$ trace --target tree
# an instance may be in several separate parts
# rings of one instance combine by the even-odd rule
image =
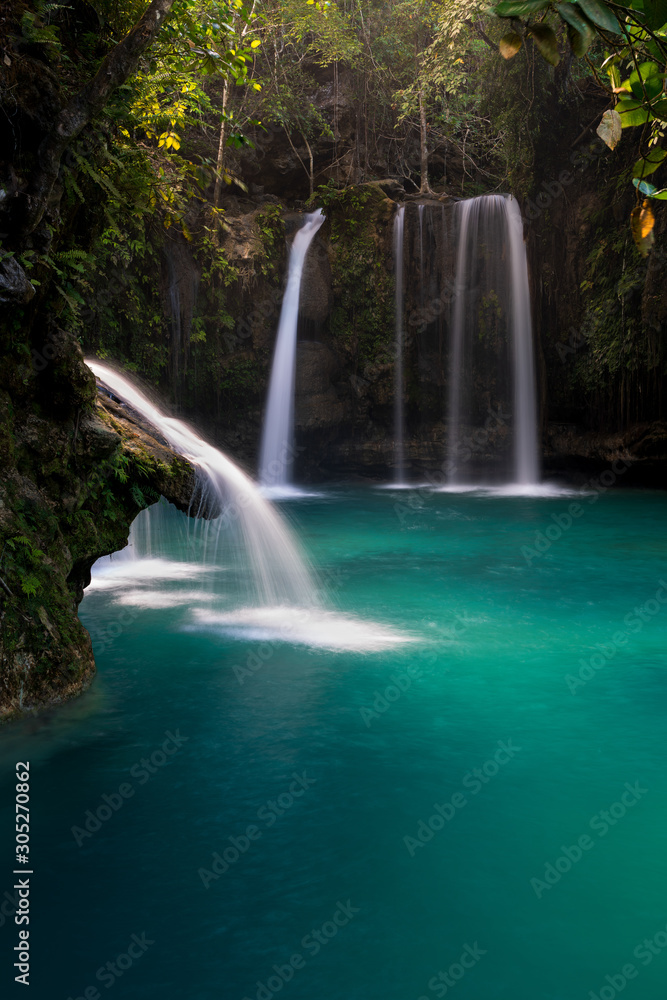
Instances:
[[[623,129],[641,127],[640,156],[633,169],[633,181],[637,195],[637,203],[631,214],[631,227],[636,246],[642,255],[648,254],[654,242],[654,217],[649,199],[667,200],[667,188],[659,190],[644,179],[660,168],[667,157],[667,151],[660,145],[667,121],[667,99],[663,88],[667,67],[667,3],[663,0],[639,0],[623,5],[607,0],[577,0],[571,3],[553,3],[548,0],[503,0],[492,9],[498,16],[513,21],[513,30],[501,38],[499,48],[505,60],[513,58],[527,39],[532,39],[544,59],[556,67],[562,57],[557,31],[567,34],[570,49],[576,57],[585,59],[601,86],[609,93],[612,107],[603,114],[597,133],[612,151],[619,143]],[[602,43],[604,55],[601,65],[596,67],[588,54],[595,42]],[[601,78],[606,70],[607,84]]]

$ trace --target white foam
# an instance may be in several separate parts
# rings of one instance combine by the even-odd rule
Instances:
[[[159,580],[188,580],[200,575],[216,571],[218,567],[197,563],[189,563],[158,558],[135,560],[113,560],[106,557],[97,562],[93,568],[92,578],[87,590],[112,590],[130,587],[134,588],[139,583],[149,583]]]
[[[199,608],[193,609],[194,624],[183,626],[187,631],[208,631],[239,639],[266,642],[280,642],[336,651],[377,652],[414,641],[414,637],[388,626],[362,620],[356,617],[314,608],[267,607],[263,608],[243,608],[226,612],[217,612]]]
[[[499,485],[448,485],[437,488],[432,492],[452,494],[465,494],[475,496],[498,497],[521,497],[552,498],[581,496],[583,491],[570,487],[563,487],[555,484],[543,483],[524,484],[516,483],[510,483]]]
[[[181,605],[203,603],[215,600],[218,597],[214,593],[188,590],[167,590],[169,591],[137,589],[124,593],[115,599],[117,604],[134,606],[146,609],[158,609],[174,607]]]
[[[312,498],[322,497],[327,495],[321,492],[309,491],[292,485],[286,484],[282,485],[259,485],[258,489],[260,493],[265,499],[273,500]]]

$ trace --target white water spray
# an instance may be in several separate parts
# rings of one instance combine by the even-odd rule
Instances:
[[[287,284],[282,305],[274,354],[260,451],[259,478],[262,485],[269,487],[284,487],[290,484],[294,450],[294,399],[296,356],[296,341],[301,283],[305,259],[312,240],[325,220],[320,209],[305,216],[304,224],[295,235],[290,252]]]

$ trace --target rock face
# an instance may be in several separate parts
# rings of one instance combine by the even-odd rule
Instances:
[[[12,355],[0,357],[0,409],[2,413],[0,497],[0,719],[7,719],[18,712],[60,701],[84,690],[95,672],[91,640],[76,615],[94,560],[126,545],[130,524],[139,511],[137,496],[149,503],[161,493],[185,509],[194,486],[194,469],[155,438],[153,429],[141,427],[127,410],[105,397],[98,399],[94,377],[84,364],[78,341],[54,327],[28,364],[18,363]]]

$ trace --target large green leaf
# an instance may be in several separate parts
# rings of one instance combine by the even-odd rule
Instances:
[[[624,128],[642,125],[651,119],[651,115],[648,109],[642,105],[640,101],[629,99],[625,99],[618,102],[615,109],[621,117],[622,127]]]
[[[602,28],[613,33],[620,33],[621,31],[617,18],[609,8],[599,0],[578,0],[578,3],[590,21]]]
[[[555,66],[559,63],[560,57],[557,38],[553,30],[548,26],[544,24],[536,24],[530,26],[529,31],[533,38],[541,54],[546,61]]]
[[[656,31],[667,23],[667,0],[644,0],[643,6],[646,17],[646,22],[649,29]]]
[[[667,150],[654,147],[649,151],[645,157],[637,161],[633,169],[633,178],[644,178],[657,170],[662,164],[667,156]]]
[[[649,100],[653,99],[659,95],[663,89],[663,79],[660,68],[656,62],[644,62],[639,65],[639,73],[636,69],[630,76],[628,82],[633,94],[637,100],[643,100],[645,92]]]
[[[548,6],[548,0],[503,0],[494,7],[490,9],[499,17],[519,17],[529,15],[542,10]]]
[[[566,2],[558,4],[556,8],[559,14],[568,23],[568,35],[572,49],[577,57],[582,57],[587,51],[595,36],[593,28],[579,10],[573,3]]]

